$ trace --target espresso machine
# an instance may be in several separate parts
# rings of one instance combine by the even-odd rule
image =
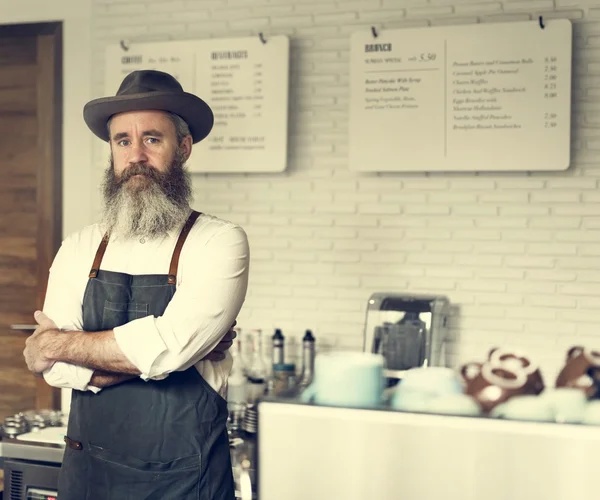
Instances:
[[[385,361],[385,375],[388,387],[395,386],[407,370],[418,367],[445,366],[443,348],[447,335],[450,310],[450,303],[448,298],[444,296],[396,294],[378,292],[371,295],[367,303],[363,351],[381,354]]]

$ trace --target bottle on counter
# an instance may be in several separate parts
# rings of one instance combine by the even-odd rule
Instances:
[[[267,386],[267,381],[270,371],[264,360],[263,353],[262,331],[259,328],[252,330],[252,357],[247,376],[248,384],[248,395],[247,402],[253,404],[264,394]]]
[[[228,430],[234,432],[238,430],[240,425],[247,400],[247,378],[244,371],[241,346],[242,347],[241,337],[237,337],[234,341],[231,351],[233,362],[231,374],[228,379],[227,390],[227,403],[229,415],[228,418]]]
[[[247,397],[247,388],[246,390],[247,379],[244,373],[244,370],[241,347],[241,341],[238,336],[234,341],[231,351],[233,361],[232,370],[228,379],[227,400],[230,405],[241,404],[245,404]]]
[[[284,351],[284,347],[285,339],[280,328],[276,328],[274,334],[272,337],[272,365],[283,364],[285,358]]]
[[[267,368],[267,379],[272,375],[272,367],[273,347],[272,342],[269,338],[265,336],[261,344],[261,352],[262,358],[264,363]]]
[[[302,341],[302,369],[297,386],[297,390],[301,391],[307,387],[312,382],[314,374],[315,344],[315,339],[311,330],[306,330],[305,334]]]

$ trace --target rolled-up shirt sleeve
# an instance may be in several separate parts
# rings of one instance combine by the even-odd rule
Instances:
[[[93,374],[93,370],[84,367],[62,362],[57,362],[48,370],[43,373],[44,378],[48,384],[54,387],[67,389],[71,389],[83,391],[90,390],[96,393],[102,389],[89,385]]]
[[[162,316],[158,317],[149,316],[135,320],[114,329],[116,342],[127,358],[140,370],[142,379],[162,379],[171,372],[184,370],[195,364],[212,351],[232,325],[243,305],[248,285],[249,265],[249,246],[246,233],[238,226],[228,224],[222,226],[207,242],[194,237],[193,230],[183,248],[180,263],[181,280],[173,297]]]
[[[51,266],[43,310],[48,317],[53,320],[59,329],[67,331],[82,330],[82,294],[73,280],[74,244],[72,239],[68,237],[62,244]],[[56,362],[51,368],[43,373],[44,380],[53,387],[69,389],[99,391],[99,388],[88,386],[94,371],[85,367],[62,362]]]

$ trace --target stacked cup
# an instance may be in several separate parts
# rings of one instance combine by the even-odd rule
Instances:
[[[421,367],[408,370],[394,392],[391,401],[391,407],[397,410],[415,412],[432,413],[452,415],[475,416],[481,414],[481,409],[476,400],[469,395],[464,393],[464,383],[452,369],[443,367]]]

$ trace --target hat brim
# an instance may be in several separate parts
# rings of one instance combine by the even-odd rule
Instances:
[[[157,110],[171,112],[181,117],[188,124],[194,144],[200,141],[208,136],[214,124],[214,115],[208,104],[198,97],[192,94],[184,92],[170,92],[158,91],[155,92],[106,97],[93,100],[86,104],[83,111],[84,121],[93,133],[102,140],[109,142],[109,134],[107,128],[107,123],[111,116],[125,112],[147,110]]]

